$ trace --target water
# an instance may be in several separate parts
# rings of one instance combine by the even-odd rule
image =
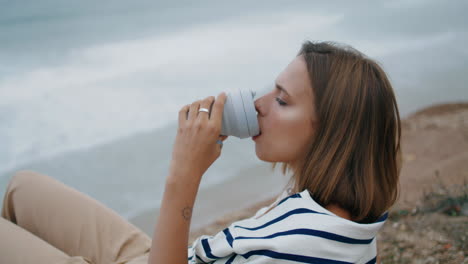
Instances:
[[[233,3],[206,1],[195,6],[191,2],[123,1],[103,2],[87,1],[71,2],[49,1],[0,1],[0,111],[0,187],[3,191],[12,171],[21,168],[36,169],[53,176],[101,201],[127,217],[158,203],[170,155],[174,125],[180,107],[195,100],[235,87],[257,88],[271,82],[293,57],[304,40],[333,40],[349,44],[380,62],[389,75],[395,88],[402,116],[433,103],[468,100],[467,77],[468,53],[463,44],[467,42],[466,2],[462,1],[407,1],[367,2],[338,1],[332,4],[297,1],[292,4],[285,1],[239,1]],[[238,141],[234,139],[224,147],[223,159],[213,165],[203,182],[206,186],[229,178],[239,169],[259,163],[250,140]]]

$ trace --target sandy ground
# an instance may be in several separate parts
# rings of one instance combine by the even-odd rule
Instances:
[[[434,106],[417,112],[407,118],[403,121],[402,140],[402,146],[404,163],[402,169],[400,182],[401,186],[400,198],[397,206],[400,208],[412,209],[420,203],[421,195],[425,192],[429,192],[436,185],[441,184],[445,185],[462,184],[464,180],[468,180],[468,103],[461,104],[447,104]]]
[[[428,208],[427,201],[431,194],[438,195],[440,201],[444,197],[451,199],[464,195],[465,201],[468,194],[468,102],[436,105],[423,109],[402,120],[402,142],[403,164],[400,179],[400,191],[399,200],[391,210],[391,216],[385,225],[379,237],[379,256],[383,263],[468,263],[468,215],[452,216],[443,213],[444,208],[437,210],[423,210]],[[258,201],[243,209],[234,211],[224,215],[210,224],[191,232],[189,242],[192,243],[194,239],[203,234],[211,235],[220,231],[233,222],[254,215],[257,210],[272,203],[275,197]],[[468,203],[464,203],[465,214],[468,209]]]

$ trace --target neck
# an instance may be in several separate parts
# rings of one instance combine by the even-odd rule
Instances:
[[[349,212],[335,204],[331,204],[325,207],[325,208],[331,212],[338,216],[346,219],[352,221],[351,216]]]

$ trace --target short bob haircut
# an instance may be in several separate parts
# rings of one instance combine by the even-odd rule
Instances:
[[[282,169],[283,175],[290,169],[293,173],[286,186],[295,193],[307,189],[315,201],[325,207],[331,204],[338,205],[350,213],[353,221],[363,223],[373,223],[394,204],[398,195],[398,182],[401,166],[400,136],[401,132],[399,112],[393,89],[385,73],[377,63],[350,46],[331,42],[315,42],[305,41],[297,56],[302,56],[305,60],[315,99],[317,118],[317,126],[306,153],[295,170],[287,163],[283,163]],[[272,170],[276,167],[277,163],[272,163]]]

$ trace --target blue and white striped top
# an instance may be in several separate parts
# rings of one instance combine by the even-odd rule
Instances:
[[[379,229],[383,226],[388,214],[387,212],[375,222],[368,224],[356,223],[340,217],[327,210],[314,201],[307,190],[290,195],[285,190],[270,206],[261,208],[253,217],[234,222],[226,228],[213,236],[203,235],[197,238],[188,249],[188,263],[218,263],[234,264],[247,263],[252,264],[275,263],[283,264],[300,263],[319,263],[334,264],[357,263],[375,263],[377,251],[376,246],[376,236]],[[279,202],[272,210],[262,216],[262,214],[275,204]]]

